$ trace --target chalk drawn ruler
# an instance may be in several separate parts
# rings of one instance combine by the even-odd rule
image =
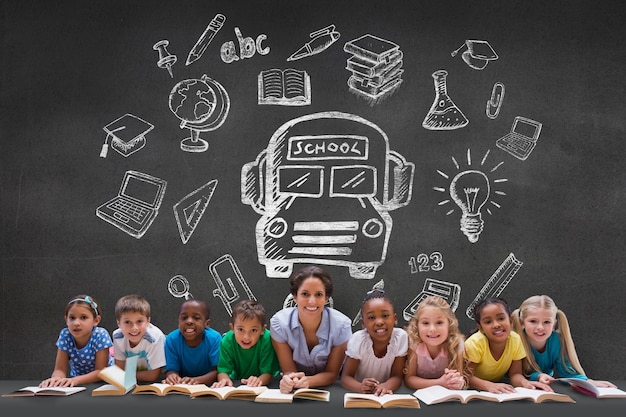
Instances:
[[[488,297],[495,297],[499,296],[524,263],[517,259],[513,253],[510,253],[502,263],[496,270],[478,293],[473,301],[466,310],[466,314],[468,318],[473,319],[473,311],[476,305],[482,300]]]
[[[218,182],[217,180],[213,180],[194,191],[184,197],[179,202],[175,204],[173,208],[181,239],[185,245],[191,236],[204,213],[210,201]]]

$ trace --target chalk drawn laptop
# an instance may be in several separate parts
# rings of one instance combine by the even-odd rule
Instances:
[[[535,147],[536,143],[541,131],[542,123],[523,117],[517,116],[514,120],[510,132],[496,141],[496,146],[521,160],[526,160]]]
[[[156,217],[164,195],[167,183],[163,180],[144,173],[128,170],[125,174],[117,196],[97,208],[96,215],[106,221],[136,238],[141,238],[150,226]]]

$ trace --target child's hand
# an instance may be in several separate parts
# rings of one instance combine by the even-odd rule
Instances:
[[[181,378],[179,383],[181,384],[185,384],[194,385],[201,383],[196,377],[185,377]]]
[[[181,377],[176,373],[169,373],[163,381],[162,379],[162,383],[167,384],[173,385],[176,384],[181,383]]]
[[[446,388],[454,390],[461,390],[464,388],[465,384],[465,379],[460,375],[456,376],[451,376],[447,378],[446,377],[446,382],[445,384]]]
[[[361,383],[361,391],[364,393],[372,394],[376,392],[377,388],[379,385],[379,381],[373,378],[364,378]]]
[[[545,373],[541,373],[540,375],[539,373],[538,380],[539,382],[544,384],[548,384],[552,383],[555,379],[555,378]]]
[[[461,374],[456,370],[451,370],[446,368],[441,378],[443,382],[443,386],[449,389],[456,390],[460,390],[464,388],[465,384],[465,380]]]
[[[499,394],[500,393],[514,393],[515,391],[514,387],[511,385],[504,383],[491,383],[489,386],[488,391],[490,392]]]
[[[39,386],[42,387],[73,387],[74,383],[73,378],[67,378],[51,377],[41,382]]]
[[[226,386],[233,386],[232,380],[229,379],[231,378],[225,378],[215,382],[211,385],[211,388],[218,388]]]
[[[554,392],[550,385],[542,382],[536,381],[526,381],[528,382],[523,384],[525,388],[533,389],[537,388],[545,391]]]
[[[251,377],[245,379],[241,379],[242,384],[244,384],[251,387],[256,387],[261,386],[263,385],[262,381],[259,377],[255,376],[249,376]]]
[[[376,387],[374,391],[374,395],[379,396],[387,394],[393,394],[393,392],[391,389],[387,388],[385,384],[383,383],[379,383]]]

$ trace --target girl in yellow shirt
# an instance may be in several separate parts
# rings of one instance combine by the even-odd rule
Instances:
[[[526,355],[520,336],[512,330],[511,310],[505,299],[498,297],[490,297],[479,302],[474,308],[474,319],[477,325],[477,331],[470,335],[465,342],[465,348],[464,355],[467,360],[467,365],[469,376],[469,387],[496,393],[504,393],[515,392],[515,386],[533,389],[537,388],[553,392],[549,385],[536,381],[529,381],[522,372],[522,360]],[[508,382],[503,379],[508,375]]]

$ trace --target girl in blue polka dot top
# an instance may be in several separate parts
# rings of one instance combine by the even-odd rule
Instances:
[[[64,316],[66,327],[62,329],[56,342],[57,352],[54,370],[50,378],[43,380],[38,386],[43,387],[71,387],[100,381],[97,373],[105,367],[113,365],[114,361],[108,350],[112,345],[112,340],[108,331],[98,325],[101,321],[101,310],[94,298],[88,295],[81,294],[72,298],[65,307]]]

